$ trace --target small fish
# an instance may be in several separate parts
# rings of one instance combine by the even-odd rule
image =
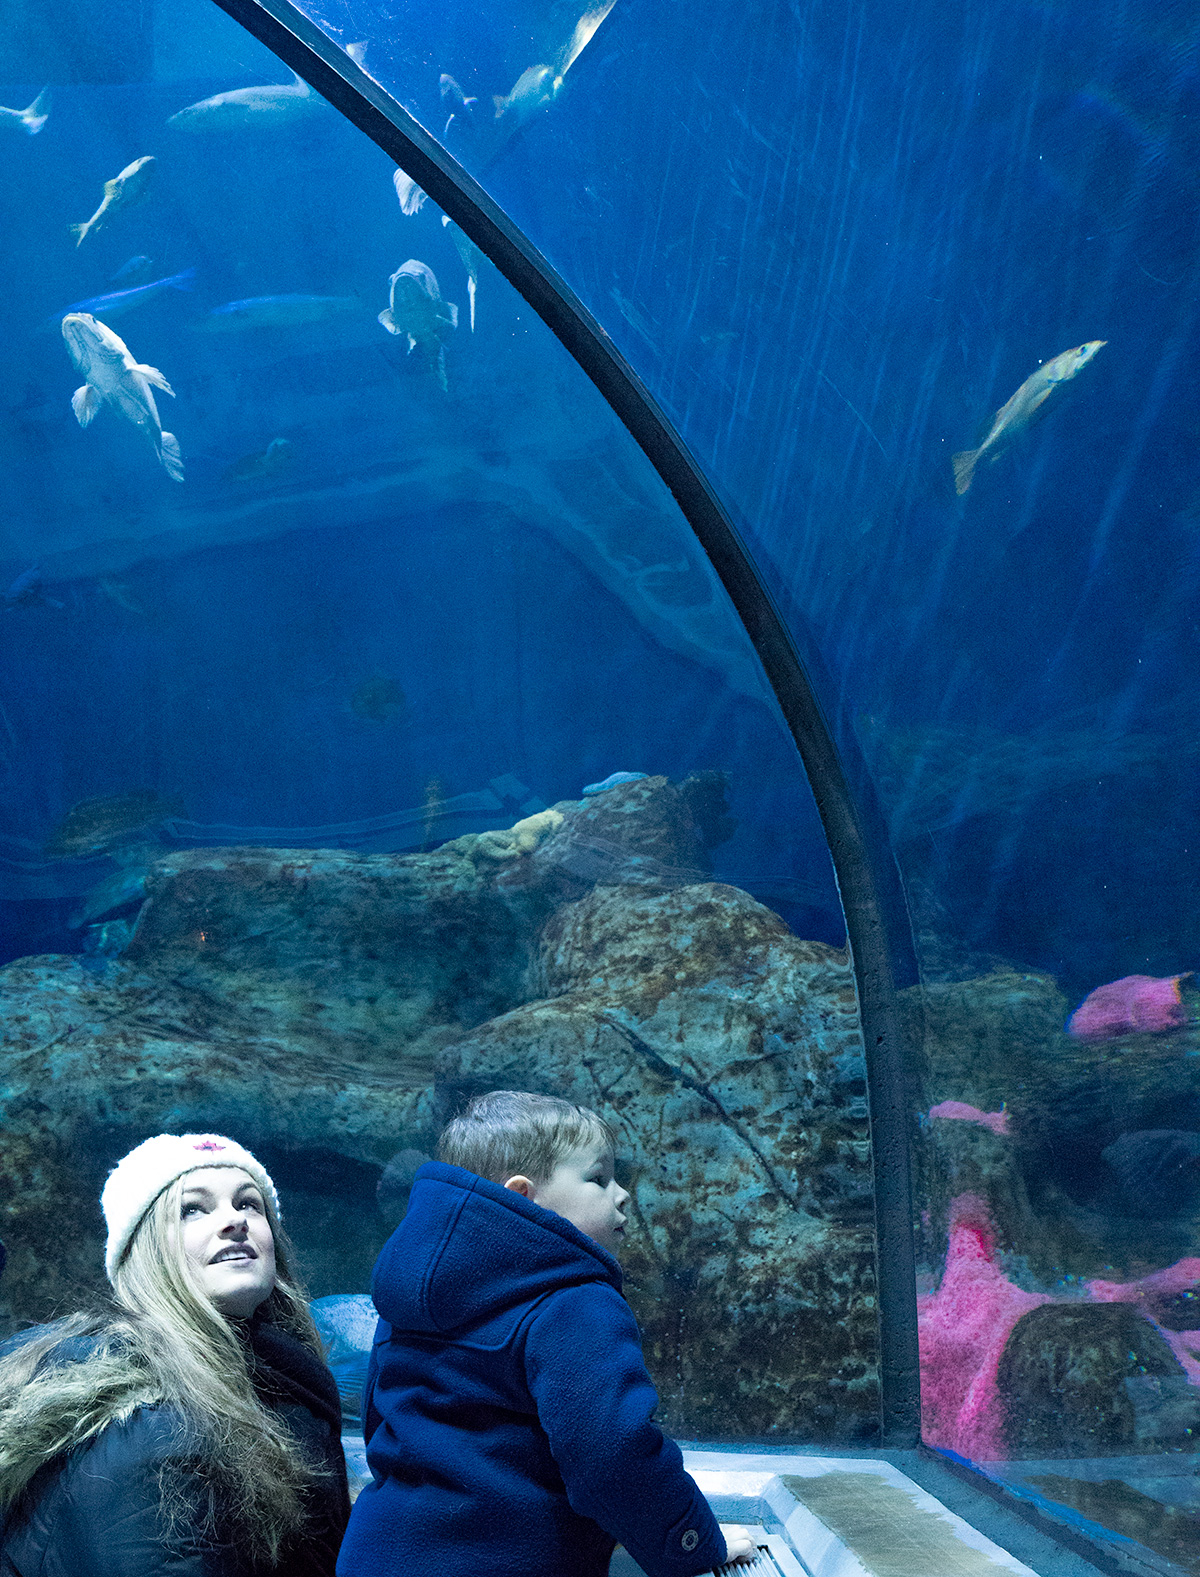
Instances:
[[[91,230],[107,223],[116,210],[134,205],[145,197],[157,163],[153,156],[144,156],[132,162],[105,184],[103,201],[86,223],[73,225],[71,229],[78,247]]]
[[[389,278],[390,306],[378,315],[378,321],[390,334],[407,336],[409,354],[419,345],[436,372],[441,388],[447,390],[443,342],[458,323],[458,306],[442,299],[435,275],[427,265],[415,259],[409,259]]]
[[[582,791],[583,795],[588,797],[605,792],[607,790],[624,784],[643,780],[648,776],[644,772],[616,771],[601,781],[584,786]]]
[[[170,277],[70,304],[48,320],[48,326],[57,327],[64,316],[73,313],[85,313],[110,319],[120,316],[169,290],[188,292],[193,290],[196,270],[192,268]]]
[[[22,131],[30,136],[36,135],[43,127],[48,117],[49,89],[43,89],[29,106],[21,111],[0,106],[0,129],[16,131]]]
[[[61,329],[70,356],[86,380],[72,397],[71,406],[81,426],[87,427],[106,401],[148,437],[161,464],[175,481],[183,482],[183,468],[178,440],[162,428],[152,388],[156,388],[173,397],[173,391],[160,370],[135,361],[124,342],[112,330],[87,313],[65,315]]]
[[[444,141],[453,121],[457,118],[469,121],[471,117],[471,111],[478,99],[474,96],[466,96],[454,78],[444,72],[438,80],[443,108],[448,114],[443,133]]]
[[[476,295],[478,280],[478,264],[484,255],[459,226],[453,223],[448,215],[442,215],[442,225],[449,229],[451,238],[467,272],[468,282],[470,332],[475,332]]]
[[[414,216],[427,200],[426,194],[405,171],[398,169],[394,172],[393,181],[402,212],[405,216]]]
[[[358,298],[294,294],[282,294],[230,302],[212,309],[195,327],[203,332],[220,333],[265,328],[292,328],[357,314],[363,310]]]
[[[505,96],[493,96],[496,119],[506,119],[517,128],[524,124],[543,108],[553,102],[563,87],[563,76],[547,65],[536,65],[528,68],[522,73],[510,93]]]
[[[1077,375],[1107,342],[1092,341],[1066,351],[1044,363],[1020,387],[998,412],[986,437],[978,448],[954,454],[952,460],[957,494],[961,496],[970,488],[977,462],[986,455],[993,461],[1029,423],[1056,389]]]
[[[3,594],[2,601],[4,607],[8,608],[48,603],[60,609],[64,607],[63,603],[47,596],[45,592],[44,577],[40,566],[34,565],[15,578]]]
[[[110,283],[129,285],[137,284],[148,277],[154,266],[152,259],[141,254],[133,256],[111,276]]]
[[[272,475],[289,465],[294,457],[294,446],[288,439],[280,437],[272,440],[265,451],[244,456],[230,465],[224,473],[224,480],[241,481],[259,480]]]

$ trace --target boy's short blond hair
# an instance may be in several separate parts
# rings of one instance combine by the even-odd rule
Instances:
[[[598,1142],[615,1151],[615,1135],[609,1124],[593,1110],[558,1098],[518,1091],[498,1090],[473,1098],[465,1110],[448,1125],[438,1142],[438,1160],[461,1167],[502,1186],[512,1176],[524,1175],[537,1185],[546,1182],[560,1162],[582,1145]]]

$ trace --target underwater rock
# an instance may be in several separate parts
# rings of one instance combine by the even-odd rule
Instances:
[[[1046,1304],[1025,1314],[1012,1329],[997,1368],[997,1390],[1003,1407],[1005,1455],[1016,1459],[1126,1455],[1153,1450],[1193,1448],[1192,1437],[1200,1434],[1200,1393],[1191,1384],[1164,1339],[1145,1316],[1126,1304]]]
[[[102,1226],[96,1201],[106,1170],[141,1137],[160,1129],[229,1131],[261,1155],[282,1192],[284,1219],[313,1293],[360,1295],[419,1164],[464,1095],[506,1083],[570,1096],[596,1106],[616,1125],[635,1201],[626,1270],[667,1419],[688,1432],[871,1440],[878,1429],[872,1180],[863,1059],[852,969],[846,952],[796,938],[780,918],[738,889],[702,879],[705,838],[682,787],[658,776],[618,785],[586,802],[564,802],[509,829],[504,860],[481,853],[482,835],[467,836],[421,856],[248,848],[177,850],[151,863],[136,931],[119,959],[40,956],[0,969],[0,1231],[12,1251],[0,1302],[0,1334],[22,1319],[42,1319],[100,1281]]]
[[[660,891],[604,887],[555,913],[544,931],[540,977],[547,997],[494,1020],[438,1055],[438,1084],[450,1104],[492,1087],[527,1087],[594,1106],[620,1135],[619,1168],[633,1192],[632,1229],[623,1255],[628,1293],[642,1326],[668,1427],[741,1436],[783,1431],[802,1438],[868,1438],[875,1429],[873,1206],[861,1047],[852,974],[844,952],[793,937],[781,920],[738,889],[704,882]]]
[[[1159,1033],[1187,1025],[1188,1019],[1180,995],[1180,982],[1190,976],[1189,972],[1172,977],[1160,978],[1141,975],[1131,975],[1098,987],[1090,993],[1072,1015],[1068,1023],[1068,1033],[1083,1040],[1104,1040],[1131,1033]]]

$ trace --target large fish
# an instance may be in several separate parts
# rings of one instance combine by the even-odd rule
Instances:
[[[319,95],[297,74],[293,73],[294,81],[288,84],[272,84],[231,90],[191,104],[168,118],[167,125],[189,132],[237,131],[286,125],[328,108],[327,101]],[[358,42],[347,47],[347,52],[358,65],[362,66],[366,45]]]
[[[58,326],[64,316],[73,313],[84,313],[109,319],[116,318],[168,290],[190,291],[194,288],[195,268],[150,283],[110,293],[71,304],[48,320],[48,326]]]
[[[408,259],[390,278],[390,306],[378,315],[378,321],[390,334],[406,336],[410,353],[419,346],[435,371],[442,389],[447,390],[443,342],[458,323],[458,306],[442,299],[435,275],[427,265],[415,259]]]
[[[195,325],[202,332],[221,333],[263,328],[292,328],[362,313],[362,304],[356,297],[334,297],[300,294],[283,294],[229,302],[213,309]]]
[[[970,488],[976,466],[984,455],[994,461],[1007,446],[1030,422],[1057,388],[1074,377],[1107,342],[1092,341],[1066,351],[1044,363],[1020,387],[997,413],[989,432],[978,448],[953,455],[952,460],[957,494],[962,495]]]
[[[451,238],[462,261],[468,277],[469,315],[471,333],[475,332],[476,300],[478,277],[478,266],[483,254],[458,225],[454,224],[448,215],[442,215],[442,224],[449,229]]]
[[[78,247],[93,229],[107,223],[117,209],[129,207],[144,198],[155,169],[154,156],[144,156],[134,161],[120,171],[118,175],[105,183],[103,201],[88,221],[71,226]]]
[[[48,89],[44,89],[26,109],[18,110],[0,106],[0,129],[25,132],[28,136],[36,135],[43,127],[48,117]]]
[[[63,317],[62,332],[70,356],[86,380],[72,397],[72,408],[81,426],[87,426],[106,402],[146,435],[171,479],[182,482],[184,473],[178,440],[170,432],[163,431],[152,389],[157,388],[170,396],[174,393],[163,374],[154,367],[137,363],[120,337],[89,314],[75,313]]]

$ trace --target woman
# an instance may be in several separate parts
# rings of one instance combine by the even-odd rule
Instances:
[[[110,1174],[101,1201],[108,1232],[105,1267],[114,1292],[114,1311],[101,1319],[76,1316],[14,1339],[0,1356],[0,1577],[266,1577],[332,1577],[349,1509],[337,1393],[305,1302],[289,1274],[275,1187],[263,1166],[244,1148],[219,1135],[161,1135],[139,1144]]]

